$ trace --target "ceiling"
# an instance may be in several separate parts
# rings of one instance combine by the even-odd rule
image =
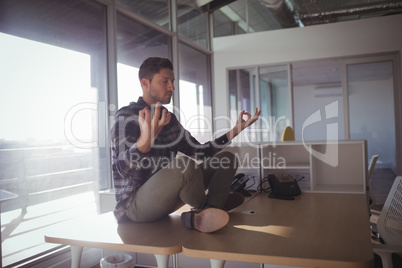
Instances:
[[[238,33],[257,32],[284,28],[297,27],[303,27],[313,25],[383,16],[402,13],[402,1],[390,0],[392,1],[376,0],[309,0],[215,0],[210,1],[206,0],[195,0],[199,7],[205,12],[214,12],[214,21],[226,21],[230,20],[236,24],[239,29]]]

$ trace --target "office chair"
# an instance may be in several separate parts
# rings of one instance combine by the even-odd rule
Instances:
[[[293,130],[292,127],[288,126],[284,129],[282,137],[282,141],[295,141],[295,135]]]
[[[373,174],[376,163],[379,157],[379,155],[373,155],[370,162],[367,175],[366,178],[366,190],[367,198],[369,209],[373,207],[375,204],[375,199],[374,195],[371,190],[370,185],[372,174]]]
[[[382,210],[379,217],[377,224],[377,229],[380,236],[385,244],[378,245],[373,243],[373,252],[380,256],[384,268],[392,268],[393,266],[392,255],[397,253],[400,257],[402,253],[402,176],[398,176],[395,180],[391,189],[387,197],[386,201]]]

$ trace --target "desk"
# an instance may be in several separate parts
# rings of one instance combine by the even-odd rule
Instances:
[[[183,242],[183,254],[190,257],[207,258],[221,261],[210,261],[214,267],[223,267],[224,260],[295,266],[338,268],[357,267],[373,267],[373,254],[370,237],[369,219],[365,194],[328,194],[304,193],[293,201],[270,199],[267,194],[261,193],[232,212],[228,226],[212,234],[193,233],[192,238]]]
[[[355,267],[360,268],[373,267],[373,260],[366,198],[364,194],[330,194],[304,193],[293,201],[270,199],[267,194],[262,193],[249,199],[243,205],[231,212],[229,224],[224,228],[214,233],[207,234],[182,228],[179,215],[170,215],[159,221],[145,224],[129,222],[118,225],[112,213],[89,217],[85,220],[70,222],[45,235],[45,242],[71,245],[72,253],[72,267],[79,267],[81,253],[83,247],[98,248],[143,253],[155,254],[159,267],[167,267],[169,256],[179,253],[192,257],[212,259],[211,264],[216,267],[223,267],[225,260],[295,266],[339,268]],[[173,267],[178,267],[177,260],[174,259]]]
[[[108,249],[112,250],[154,254],[157,261],[158,267],[168,267],[169,255],[177,254],[182,251],[182,239],[187,236],[182,233],[192,232],[181,226],[180,217],[177,215],[170,215],[159,221],[144,224],[143,223],[126,222],[118,225],[112,212],[111,212],[100,215],[88,217],[79,221],[72,221],[57,227],[55,230],[49,232],[45,237],[45,242],[67,245],[71,245],[72,263],[71,267],[77,268],[80,267],[81,255],[83,247]]]
[[[149,223],[142,223],[128,222],[117,224],[116,220],[112,212],[99,215],[88,216],[83,219],[69,221],[56,227],[45,235],[45,242],[71,246],[72,268],[79,268],[81,260],[82,251],[84,247],[95,248],[141,253],[154,254],[159,268],[168,268],[169,256],[173,254],[173,267],[178,267],[176,254],[181,252],[184,241],[193,239],[193,235],[199,232],[182,227],[180,217],[181,213],[190,209],[187,205],[181,208],[170,215],[163,218],[161,220]],[[245,202],[251,199],[247,197]]]

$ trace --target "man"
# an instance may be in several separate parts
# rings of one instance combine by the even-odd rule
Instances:
[[[217,153],[245,128],[252,124],[259,118],[260,112],[257,108],[253,117],[243,110],[240,114],[235,127],[224,135],[210,142],[201,145],[180,123],[174,115],[161,105],[170,103],[172,95],[175,89],[173,84],[175,79],[172,64],[169,59],[154,57],[145,60],[142,64],[139,71],[139,77],[143,92],[142,97],[117,111],[114,124],[111,131],[113,156],[113,162],[112,169],[117,203],[114,213],[119,222],[128,219],[137,222],[148,222],[157,220],[171,213],[185,204],[189,204],[192,208],[191,212],[186,212],[181,215],[182,225],[189,229],[194,229],[204,232],[213,232],[225,226],[230,218],[227,211],[241,204],[244,198],[234,194],[229,194],[231,185],[238,165],[235,156],[228,152]],[[204,161],[198,164],[190,156]],[[177,152],[181,152],[185,156],[177,157]],[[248,117],[245,121],[242,116]]]

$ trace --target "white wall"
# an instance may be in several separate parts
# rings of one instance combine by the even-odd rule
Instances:
[[[229,68],[271,64],[275,64],[318,59],[336,58],[390,52],[402,52],[402,36],[400,28],[402,24],[402,15],[391,16],[328,24],[305,27],[278,30],[241,35],[215,38],[213,42],[214,57],[213,61],[214,75],[213,102],[214,106],[214,117],[222,115],[228,115],[229,105],[227,78],[227,69]],[[399,104],[398,113],[397,138],[401,130],[401,113]],[[215,125],[215,130],[228,127],[225,122],[217,121]],[[399,90],[398,103],[402,103],[400,81],[399,76]],[[397,142],[397,147],[402,148],[400,138]],[[401,158],[399,154],[396,161],[401,162]]]

